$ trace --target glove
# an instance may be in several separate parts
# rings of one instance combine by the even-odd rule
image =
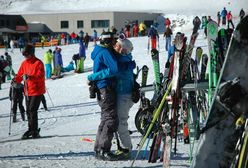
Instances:
[[[28,80],[28,78],[29,78],[27,74],[23,74],[23,76],[22,76],[24,81]]]

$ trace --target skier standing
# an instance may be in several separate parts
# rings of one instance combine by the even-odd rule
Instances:
[[[96,159],[105,160],[117,160],[117,157],[110,151],[112,144],[113,134],[117,131],[118,127],[118,119],[116,107],[115,79],[113,76],[112,78],[108,78],[96,81],[95,83],[97,88],[97,97],[98,103],[101,108],[101,121],[97,132],[95,144],[94,148],[95,154]],[[112,54],[113,47],[112,47],[115,41],[113,34],[110,32],[104,32],[100,37],[100,45],[96,45],[94,49],[91,54],[91,57],[94,62],[93,65],[93,72],[96,73],[104,69],[109,68],[110,70],[109,72],[115,75],[118,71],[117,63],[115,59]]]
[[[54,63],[55,69],[55,76],[60,77],[61,75],[61,70],[63,66],[63,62],[61,52],[61,48],[57,48],[55,52],[54,60],[55,64]]]
[[[151,49],[156,49],[157,41],[159,38],[158,32],[157,31],[153,25],[152,24],[148,34],[148,38],[150,38],[151,42]]]
[[[166,38],[166,41],[165,48],[167,52],[171,46],[171,37],[173,33],[172,32],[171,28],[169,27],[167,27],[164,33],[164,37]]]
[[[52,50],[50,49],[45,53],[44,57],[44,61],[46,72],[46,79],[50,79],[52,74],[52,67],[51,63],[53,59]]]
[[[26,139],[31,137],[34,138],[38,138],[40,137],[39,133],[38,124],[38,110],[41,100],[42,95],[45,93],[45,76],[44,65],[41,60],[38,59],[35,55],[34,47],[32,45],[28,44],[24,47],[23,55],[26,59],[22,62],[17,74],[13,80],[17,82],[17,83],[21,83],[24,79],[24,93],[26,97],[26,109],[28,120],[28,131],[26,131],[22,137],[22,139]]]
[[[79,51],[79,59],[77,61],[76,68],[75,72],[78,73],[82,73],[84,70],[84,61],[86,57],[85,47],[83,41],[83,39],[80,39],[79,46],[80,44]]]
[[[222,25],[226,25],[226,21],[227,11],[225,7],[224,7],[221,13],[222,21]]]
[[[220,26],[221,16],[220,12],[218,10],[217,16],[217,20],[218,26]]]
[[[239,15],[240,19],[241,21],[245,15],[245,13],[243,9],[243,7],[240,11]]]
[[[13,108],[12,106],[13,110],[12,112],[13,114],[13,122],[16,122],[17,120],[17,116],[16,118],[17,112],[17,104],[19,107],[19,112],[20,110],[22,120],[25,121],[25,110],[23,104],[23,100],[24,96],[23,95],[24,91],[24,87],[22,83],[17,83],[13,81],[12,80],[11,85],[9,92],[9,97],[12,102],[13,100]]]
[[[229,25],[230,24],[231,24],[233,29],[234,29],[234,24],[233,24],[231,11],[229,11],[227,15],[228,26],[227,24],[228,30],[230,28]]]
[[[87,50],[88,49],[88,45],[90,40],[90,35],[89,37],[88,33],[86,33],[84,39],[85,49]]]

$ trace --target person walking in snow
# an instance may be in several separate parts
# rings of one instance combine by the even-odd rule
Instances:
[[[226,21],[227,11],[225,7],[224,7],[221,13],[222,21],[222,25],[226,25]]]
[[[234,24],[233,24],[231,11],[229,11],[227,15],[227,20],[228,22],[227,27],[229,30],[230,26],[229,26],[231,23],[233,30],[234,28]]]
[[[24,80],[24,93],[26,97],[26,109],[28,120],[28,130],[23,134],[22,139],[34,138],[38,138],[40,137],[39,133],[38,124],[38,110],[41,100],[42,96],[45,92],[45,74],[44,65],[42,61],[38,59],[35,55],[34,47],[32,45],[28,44],[27,44],[24,49],[23,53],[22,53],[25,58],[26,59],[22,62],[17,74],[13,80],[18,83],[20,83]]]
[[[12,80],[11,85],[9,92],[9,95],[10,101],[13,101],[12,108],[13,112],[12,110],[13,116],[13,122],[17,122],[17,107],[18,105],[19,109],[21,116],[22,120],[25,121],[25,109],[23,105],[23,100],[24,96],[23,95],[24,91],[24,87],[22,83],[17,83],[13,81]]]
[[[157,47],[157,41],[159,41],[159,36],[157,31],[153,25],[151,25],[151,27],[148,33],[148,38],[150,38],[151,44],[151,49],[156,49]]]
[[[52,74],[52,64],[51,64],[53,59],[52,50],[50,49],[45,53],[44,57],[45,71],[46,75],[46,79],[50,79]]]
[[[90,35],[89,37],[88,33],[86,33],[84,39],[85,49],[87,50],[88,49],[88,45],[90,40]]]
[[[217,20],[218,28],[220,26],[221,16],[220,12],[218,10],[217,15]]]
[[[13,53],[15,46],[14,40],[11,39],[10,42],[10,48],[11,48],[10,52]]]
[[[116,86],[115,90],[117,95],[117,111],[119,122],[119,124],[117,133],[119,134],[120,142],[121,142],[122,148],[117,150],[116,154],[117,154],[118,159],[129,159],[131,156],[132,144],[130,134],[128,128],[128,123],[127,121],[129,117],[129,112],[134,103],[133,104],[132,97],[132,90],[134,85],[134,81],[133,70],[135,67],[135,63],[132,59],[132,55],[131,53],[133,49],[133,45],[130,40],[121,38],[119,38],[114,46],[114,49],[116,53],[117,58],[118,70],[118,74],[114,77],[116,77]],[[94,73],[88,76],[88,80],[92,81],[96,81],[101,79],[105,79],[113,76],[112,75],[110,72],[110,68],[106,68],[96,73]],[[126,66],[130,68],[122,68]]]
[[[165,48],[167,52],[171,46],[171,37],[173,33],[172,32],[171,28],[169,27],[167,27],[164,33],[164,36],[166,40]]]
[[[118,71],[117,63],[115,58],[112,53],[113,49],[113,45],[115,42],[114,35],[110,32],[106,32],[101,34],[100,39],[100,45],[96,45],[94,49],[91,54],[91,57],[94,62],[93,65],[93,72],[96,73],[104,69],[109,68],[110,72],[113,76],[109,78],[98,80],[94,83],[97,90],[97,99],[98,103],[101,108],[101,121],[97,132],[96,139],[94,147],[95,155],[96,159],[105,160],[117,160],[117,156],[110,151],[112,145],[112,141],[114,134],[118,128],[118,119],[116,105],[116,97],[115,86],[116,82],[114,77]]]

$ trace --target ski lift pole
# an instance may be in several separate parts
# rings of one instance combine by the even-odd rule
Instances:
[[[9,133],[7,134],[11,135],[11,119],[13,112],[13,105],[14,97],[13,99],[14,89],[13,84],[11,84],[11,108],[10,112],[9,125]]]
[[[55,107],[50,95],[47,88],[46,89],[47,93],[53,107]]]

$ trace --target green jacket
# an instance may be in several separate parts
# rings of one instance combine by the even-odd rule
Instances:
[[[44,64],[51,64],[52,60],[53,60],[53,56],[52,53],[51,53],[48,51],[47,51],[44,56]]]

